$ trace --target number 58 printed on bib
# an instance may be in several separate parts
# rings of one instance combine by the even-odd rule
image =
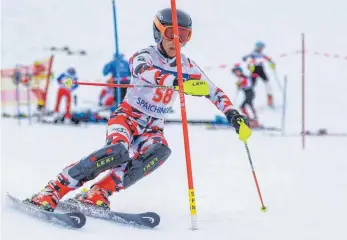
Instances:
[[[161,88],[157,88],[153,97],[152,100],[153,101],[157,103],[162,102],[163,104],[167,104],[171,101],[174,90],[170,88],[166,89]]]

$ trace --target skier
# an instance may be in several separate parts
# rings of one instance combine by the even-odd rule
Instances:
[[[269,80],[264,70],[264,62],[269,62],[269,65],[272,70],[276,69],[275,68],[275,64],[271,59],[271,58],[263,54],[263,49],[265,48],[265,44],[262,42],[257,42],[255,45],[255,50],[250,54],[243,57],[243,62],[247,62],[249,69],[251,72],[256,74],[256,77],[253,77],[253,82],[255,86],[256,82],[256,81],[259,76],[263,81],[265,85],[267,93],[267,100],[268,106],[273,107],[273,98],[272,89],[269,83]]]
[[[107,209],[110,207],[109,196],[115,192],[126,189],[161,166],[169,158],[171,151],[163,134],[164,120],[170,112],[178,93],[171,88],[129,88],[124,100],[111,116],[108,123],[106,142],[105,146],[83,158],[79,161],[68,166],[58,174],[57,179],[50,181],[43,191],[33,196],[30,201],[48,211],[53,211],[61,198],[69,192],[80,187],[86,182],[96,178],[102,172],[110,170],[105,176],[99,180],[86,192],[82,192],[73,197],[78,202]],[[130,58],[132,77],[131,84],[150,84],[154,86],[178,86],[176,58],[172,20],[172,12],[169,7],[158,12],[154,18],[153,27],[154,40],[158,45],[148,47],[137,52]],[[210,89],[207,98],[221,111],[225,114],[228,120],[239,134],[240,124],[247,123],[246,118],[239,114],[223,91],[215,86],[192,60],[181,54],[184,83],[188,85],[192,79],[205,80],[208,84]],[[179,27],[179,39],[182,47],[188,43],[192,34],[192,21],[190,16],[181,10],[177,10],[177,15]],[[131,150],[133,152],[132,156],[128,155]]]
[[[99,102],[98,100],[99,106],[104,107],[109,107],[109,108],[115,105],[114,93],[114,89],[115,88],[106,86],[101,91],[99,95]],[[112,79],[111,79],[106,82],[108,83],[114,83]]]
[[[119,54],[118,67],[119,71],[120,83],[123,84],[129,84],[131,76],[131,74],[129,64],[127,60],[125,59],[124,54]],[[112,83],[117,83],[116,78],[117,80],[117,57],[115,54],[113,60],[106,64],[103,69],[103,75],[106,76],[111,73],[111,77],[112,78],[108,79],[112,81]],[[121,102],[124,98],[127,90],[126,88],[120,88],[121,98]],[[117,100],[117,92],[118,92],[117,88],[113,88],[114,90],[114,97],[115,103]],[[121,103],[116,103],[119,104]]]
[[[59,114],[59,109],[62,98],[62,97],[66,97],[66,108],[65,117],[64,117],[67,121],[68,123],[71,119],[71,103],[72,93],[78,86],[78,85],[74,83],[77,82],[76,70],[72,67],[69,67],[66,72],[62,73],[57,79],[59,86],[55,108],[54,112],[55,112],[54,116],[55,120],[60,117]]]
[[[246,76],[243,71],[243,70],[240,65],[241,64],[235,64],[235,65],[232,69],[232,73],[236,76],[238,80],[236,83],[238,90],[242,90],[245,94],[245,98],[243,102],[240,107],[242,113],[249,118],[250,127],[253,128],[259,127],[258,117],[257,116],[255,108],[253,103],[255,95],[253,89],[254,85],[253,80],[256,76],[255,72],[254,74],[253,72],[251,76]],[[253,118],[251,118],[246,108],[247,104],[252,111]]]

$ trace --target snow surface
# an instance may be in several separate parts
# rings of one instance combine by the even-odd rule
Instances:
[[[180,125],[167,125],[165,134],[173,151],[172,157],[161,168],[126,191],[114,195],[111,199],[114,210],[134,212],[155,211],[161,215],[161,224],[155,230],[142,230],[120,226],[104,221],[88,218],[87,226],[77,231],[59,228],[24,215],[2,202],[2,238],[6,240],[25,238],[36,239],[106,239],[114,238],[137,239],[298,239],[303,240],[347,239],[347,179],[346,174],[347,164],[344,149],[347,145],[347,137],[308,137],[306,151],[301,150],[300,137],[271,137],[267,134],[258,132],[253,134],[249,145],[265,202],[269,209],[267,213],[260,212],[260,205],[244,147],[234,132],[229,130],[209,131],[201,126],[189,126],[199,230],[191,231],[183,140]],[[343,28],[347,18],[344,10],[347,6],[346,1],[332,0],[328,2],[263,0],[259,1],[186,1],[178,0],[177,6],[191,14],[194,24],[193,39],[183,51],[204,68],[221,64],[231,64],[240,61],[240,57],[252,50],[254,42],[260,40],[267,44],[266,52],[276,60],[279,77],[288,76],[288,103],[286,129],[290,134],[300,132],[301,77],[300,55],[291,55],[285,58],[277,57],[282,53],[292,52],[300,48],[300,34],[305,31],[308,50],[347,55],[347,33]],[[76,66],[81,77],[87,81],[104,80],[100,73],[103,64],[112,57],[114,50],[111,1],[77,0],[44,1],[6,0],[2,2],[2,68],[12,67],[19,62],[28,63],[51,54],[46,49],[53,45],[60,46],[68,45],[75,49],[86,49],[88,57],[68,57],[58,53],[55,57],[54,71],[58,73],[70,65]],[[2,196],[8,191],[21,198],[26,198],[37,192],[65,166],[80,159],[104,144],[105,126],[84,126],[80,127],[28,125],[24,120],[19,127],[16,121],[1,119],[1,146]],[[343,97],[347,90],[347,61],[307,54],[307,129],[327,128],[329,132],[347,132],[347,102]],[[120,48],[127,56],[153,43],[152,34],[152,19],[157,10],[169,6],[169,1],[158,0],[138,1],[117,1]],[[188,119],[212,119],[219,112],[205,99],[187,97]],[[280,111],[268,111],[265,107],[265,94],[263,84],[258,82],[256,104],[259,109],[260,120],[267,125],[280,127]],[[233,99],[235,93],[234,80],[227,69],[214,68],[205,73]],[[77,92],[81,102],[95,104],[99,88],[81,87]],[[282,106],[281,95],[271,74],[276,104]],[[55,96],[54,83],[50,93],[49,106],[53,107]],[[172,119],[180,116],[178,102]]]

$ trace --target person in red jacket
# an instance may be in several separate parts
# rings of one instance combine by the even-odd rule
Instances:
[[[71,118],[71,98],[72,98],[71,94],[78,86],[79,85],[75,84],[77,81],[76,71],[74,68],[70,67],[71,68],[68,68],[66,72],[62,73],[57,79],[59,86],[55,108],[54,113],[55,111],[55,115],[58,115],[59,111],[60,104],[63,97],[67,98],[66,99],[66,106],[65,119],[70,120]],[[66,84],[66,82],[70,82],[70,84]]]
[[[250,127],[254,128],[259,127],[259,124],[257,114],[254,105],[254,100],[255,94],[253,88],[254,88],[254,84],[253,80],[255,76],[254,73],[250,76],[246,76],[243,71],[240,65],[236,64],[232,69],[232,73],[236,76],[238,80],[236,83],[237,87],[244,92],[245,96],[245,98],[240,107],[242,113],[250,119],[249,124],[250,122]],[[248,105],[252,112],[253,118],[251,118],[249,113],[246,108]]]
[[[131,85],[149,84],[155,88],[143,87],[129,88],[123,101],[111,115],[108,122],[106,139],[102,146],[86,155],[78,161],[62,169],[58,176],[49,182],[43,191],[39,192],[30,198],[29,202],[47,211],[54,211],[63,197],[70,192],[82,187],[86,183],[95,179],[94,183],[88,191],[79,193],[71,200],[79,206],[89,206],[100,211],[108,211],[111,206],[109,197],[113,194],[127,189],[145,177],[151,174],[168,160],[172,151],[164,134],[165,120],[171,114],[171,110],[179,96],[179,92],[175,90],[178,86],[176,59],[176,52],[174,40],[172,13],[171,7],[157,12],[153,22],[153,33],[156,45],[143,48],[134,54],[129,62],[132,76]],[[185,94],[198,97],[205,96],[208,101],[224,114],[228,121],[234,128],[240,139],[246,142],[252,132],[247,126],[247,118],[243,116],[235,109],[227,95],[211,81],[194,61],[181,52],[183,82]],[[182,47],[189,42],[192,32],[192,20],[189,14],[178,9],[177,14],[179,31],[178,36]],[[206,95],[192,90],[187,86],[204,86],[208,87]],[[104,171],[108,171],[102,178],[96,179]],[[199,108],[204,111],[202,104]],[[214,141],[212,138],[207,141]],[[143,200],[139,199],[139,203]]]
[[[113,87],[110,87],[106,86],[108,87],[103,88],[100,93],[99,98],[99,106],[104,107],[110,107],[114,106],[116,102],[114,96],[114,91],[115,91]],[[113,80],[112,78],[108,80],[107,83],[111,84],[115,82]]]

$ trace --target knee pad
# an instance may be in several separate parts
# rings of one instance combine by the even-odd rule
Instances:
[[[62,175],[69,180],[69,185],[76,187],[81,186],[85,182],[91,180],[95,178],[102,172],[109,169],[126,162],[130,160],[128,151],[123,144],[119,143],[120,144],[110,145],[96,151],[81,160],[75,164],[64,169]]]
[[[154,143],[145,153],[135,160],[132,160],[127,166],[123,180],[123,184],[124,188],[126,188],[132,185],[139,180],[145,176],[149,174],[155,170],[166,161],[171,154],[170,148],[163,144],[159,143]]]

